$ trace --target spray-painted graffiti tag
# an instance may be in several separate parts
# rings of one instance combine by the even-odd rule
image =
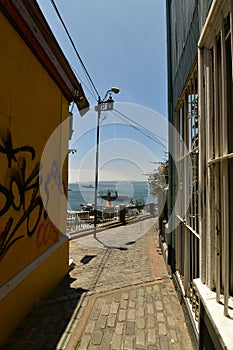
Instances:
[[[0,145],[0,153],[1,153],[7,156],[8,162],[8,168],[11,168],[12,166],[12,161],[13,161],[17,162],[16,155],[17,154],[20,152],[27,152],[31,153],[32,157],[33,160],[35,156],[35,151],[32,147],[28,146],[24,146],[17,148],[13,148],[11,134],[9,130],[7,130],[5,134],[1,136],[2,145]]]
[[[31,154],[31,161],[33,161],[35,157],[35,151],[33,147],[29,146],[23,146],[16,148],[13,147],[11,132],[8,129],[5,135],[0,135],[0,156],[7,159],[6,179],[5,179],[4,184],[0,183],[0,214],[1,216],[7,213],[11,214],[0,233],[0,260],[14,244],[20,239],[24,237],[24,234],[18,234],[18,231],[22,228],[22,224],[26,224],[26,234],[29,238],[35,233],[43,212],[43,204],[39,192],[39,163],[36,163],[33,167],[31,171],[29,171],[27,163],[28,153]],[[12,210],[18,213],[16,220],[11,216]]]
[[[47,244],[49,240],[52,236],[52,240],[55,244],[58,240],[59,236],[59,231],[53,223],[49,222],[47,224],[41,223],[38,228],[37,230],[36,237],[36,242],[38,247],[40,247]]]

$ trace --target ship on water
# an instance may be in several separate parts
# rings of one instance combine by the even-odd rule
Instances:
[[[81,186],[85,188],[89,188],[93,189],[95,187],[91,184],[84,184]]]

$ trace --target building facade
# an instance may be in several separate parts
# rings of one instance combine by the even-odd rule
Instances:
[[[40,184],[46,188],[60,186],[59,190],[64,196],[68,186],[68,169],[67,158],[65,159],[62,172],[56,166],[58,159],[54,159],[53,163],[44,165],[48,168],[49,177],[45,179],[39,178],[41,158],[46,144],[54,130],[69,116],[69,105],[75,98],[80,108],[80,100],[84,107],[88,105],[81,86],[77,80],[45,20],[36,1],[0,0],[0,47],[0,74],[1,78],[0,97],[0,242],[0,346],[35,304],[48,295],[69,269],[69,240],[65,234],[66,214],[66,206],[58,201],[56,208],[59,219],[59,225],[49,217],[40,193]],[[58,144],[57,157],[68,150],[69,128],[67,123],[60,129],[60,140]]]
[[[168,230],[169,262],[196,339],[200,349],[233,349],[232,335],[233,331],[233,189],[232,181],[233,169],[233,146],[231,132],[233,124],[232,103],[233,0],[194,0],[186,2],[182,0],[167,0],[168,86],[169,120],[179,133],[179,140],[175,138],[171,129],[169,136],[169,147],[176,156],[170,159],[169,190],[169,212],[170,218]],[[188,172],[183,170],[188,159],[191,165]]]

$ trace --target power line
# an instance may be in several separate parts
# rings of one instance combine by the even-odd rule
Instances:
[[[90,86],[95,92],[96,93],[98,98],[99,98],[99,93],[95,86],[93,81],[88,72],[75,45],[73,40],[66,26],[58,9],[54,1],[55,0],[50,0],[51,3],[63,27],[76,54],[85,73]],[[166,142],[168,141],[147,129],[132,119],[121,112],[115,109],[113,110],[125,119],[130,121],[136,125],[129,124],[128,122],[129,125],[150,139],[158,143],[163,146],[165,145],[159,140],[161,140]],[[94,95],[81,80],[80,77],[79,79],[93,97],[98,101]],[[141,130],[142,129],[154,135],[156,138],[150,136]],[[77,76],[78,76],[76,72],[75,72]],[[137,125],[138,127],[134,126]],[[74,71],[73,67],[72,68]]]
[[[112,111],[116,113],[113,113],[118,117],[123,120],[125,119],[130,121],[131,122],[135,124],[135,125],[128,123],[131,127],[135,129],[139,132],[141,133],[148,138],[155,142],[156,142],[164,147],[166,146],[162,143],[162,141],[166,142],[168,141],[147,129],[126,115],[119,111],[115,109]],[[149,135],[142,131],[143,130],[144,130],[155,136],[155,137]],[[135,126],[136,125],[138,126]]]
[[[164,144],[159,140],[158,139],[151,136],[142,131],[141,128],[138,127],[129,123],[127,124],[145,136],[150,139],[154,142],[155,142],[159,144],[164,147]],[[120,119],[124,120],[123,118],[118,116]]]
[[[65,31],[76,54],[86,75],[88,79],[90,86],[93,88],[97,95],[98,98],[99,96],[99,95],[98,91],[95,86],[93,81],[90,76],[81,58],[80,54],[79,54],[77,49],[71,36],[65,24],[57,7],[54,1],[55,0],[50,0],[51,3],[54,8],[57,15],[59,19],[62,24]]]
[[[129,120],[139,127],[145,130],[151,134],[155,135],[157,138],[165,142],[167,142],[167,140],[163,138],[157,134],[156,134],[152,132],[151,131],[135,121],[125,114],[114,108],[114,112],[115,111],[119,114],[124,118]]]
[[[75,69],[73,65],[71,65],[71,67],[74,72],[78,78],[81,83],[90,94],[96,101],[98,101],[94,92],[93,93],[93,88],[92,91],[88,88],[86,84],[84,83],[79,75]]]

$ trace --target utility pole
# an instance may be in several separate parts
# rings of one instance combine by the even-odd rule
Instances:
[[[96,138],[96,156],[95,177],[95,184],[94,205],[94,238],[96,238],[96,234],[98,217],[98,206],[97,202],[98,196],[98,187],[99,165],[99,146],[100,130],[100,126],[101,112],[104,111],[109,111],[113,109],[113,106],[114,102],[112,98],[111,93],[113,93],[118,94],[120,90],[117,88],[110,88],[106,93],[103,99],[101,99],[99,95],[98,100],[98,104],[99,105],[95,106],[95,111],[97,111],[97,117]],[[107,101],[107,97],[109,97],[108,99]]]

